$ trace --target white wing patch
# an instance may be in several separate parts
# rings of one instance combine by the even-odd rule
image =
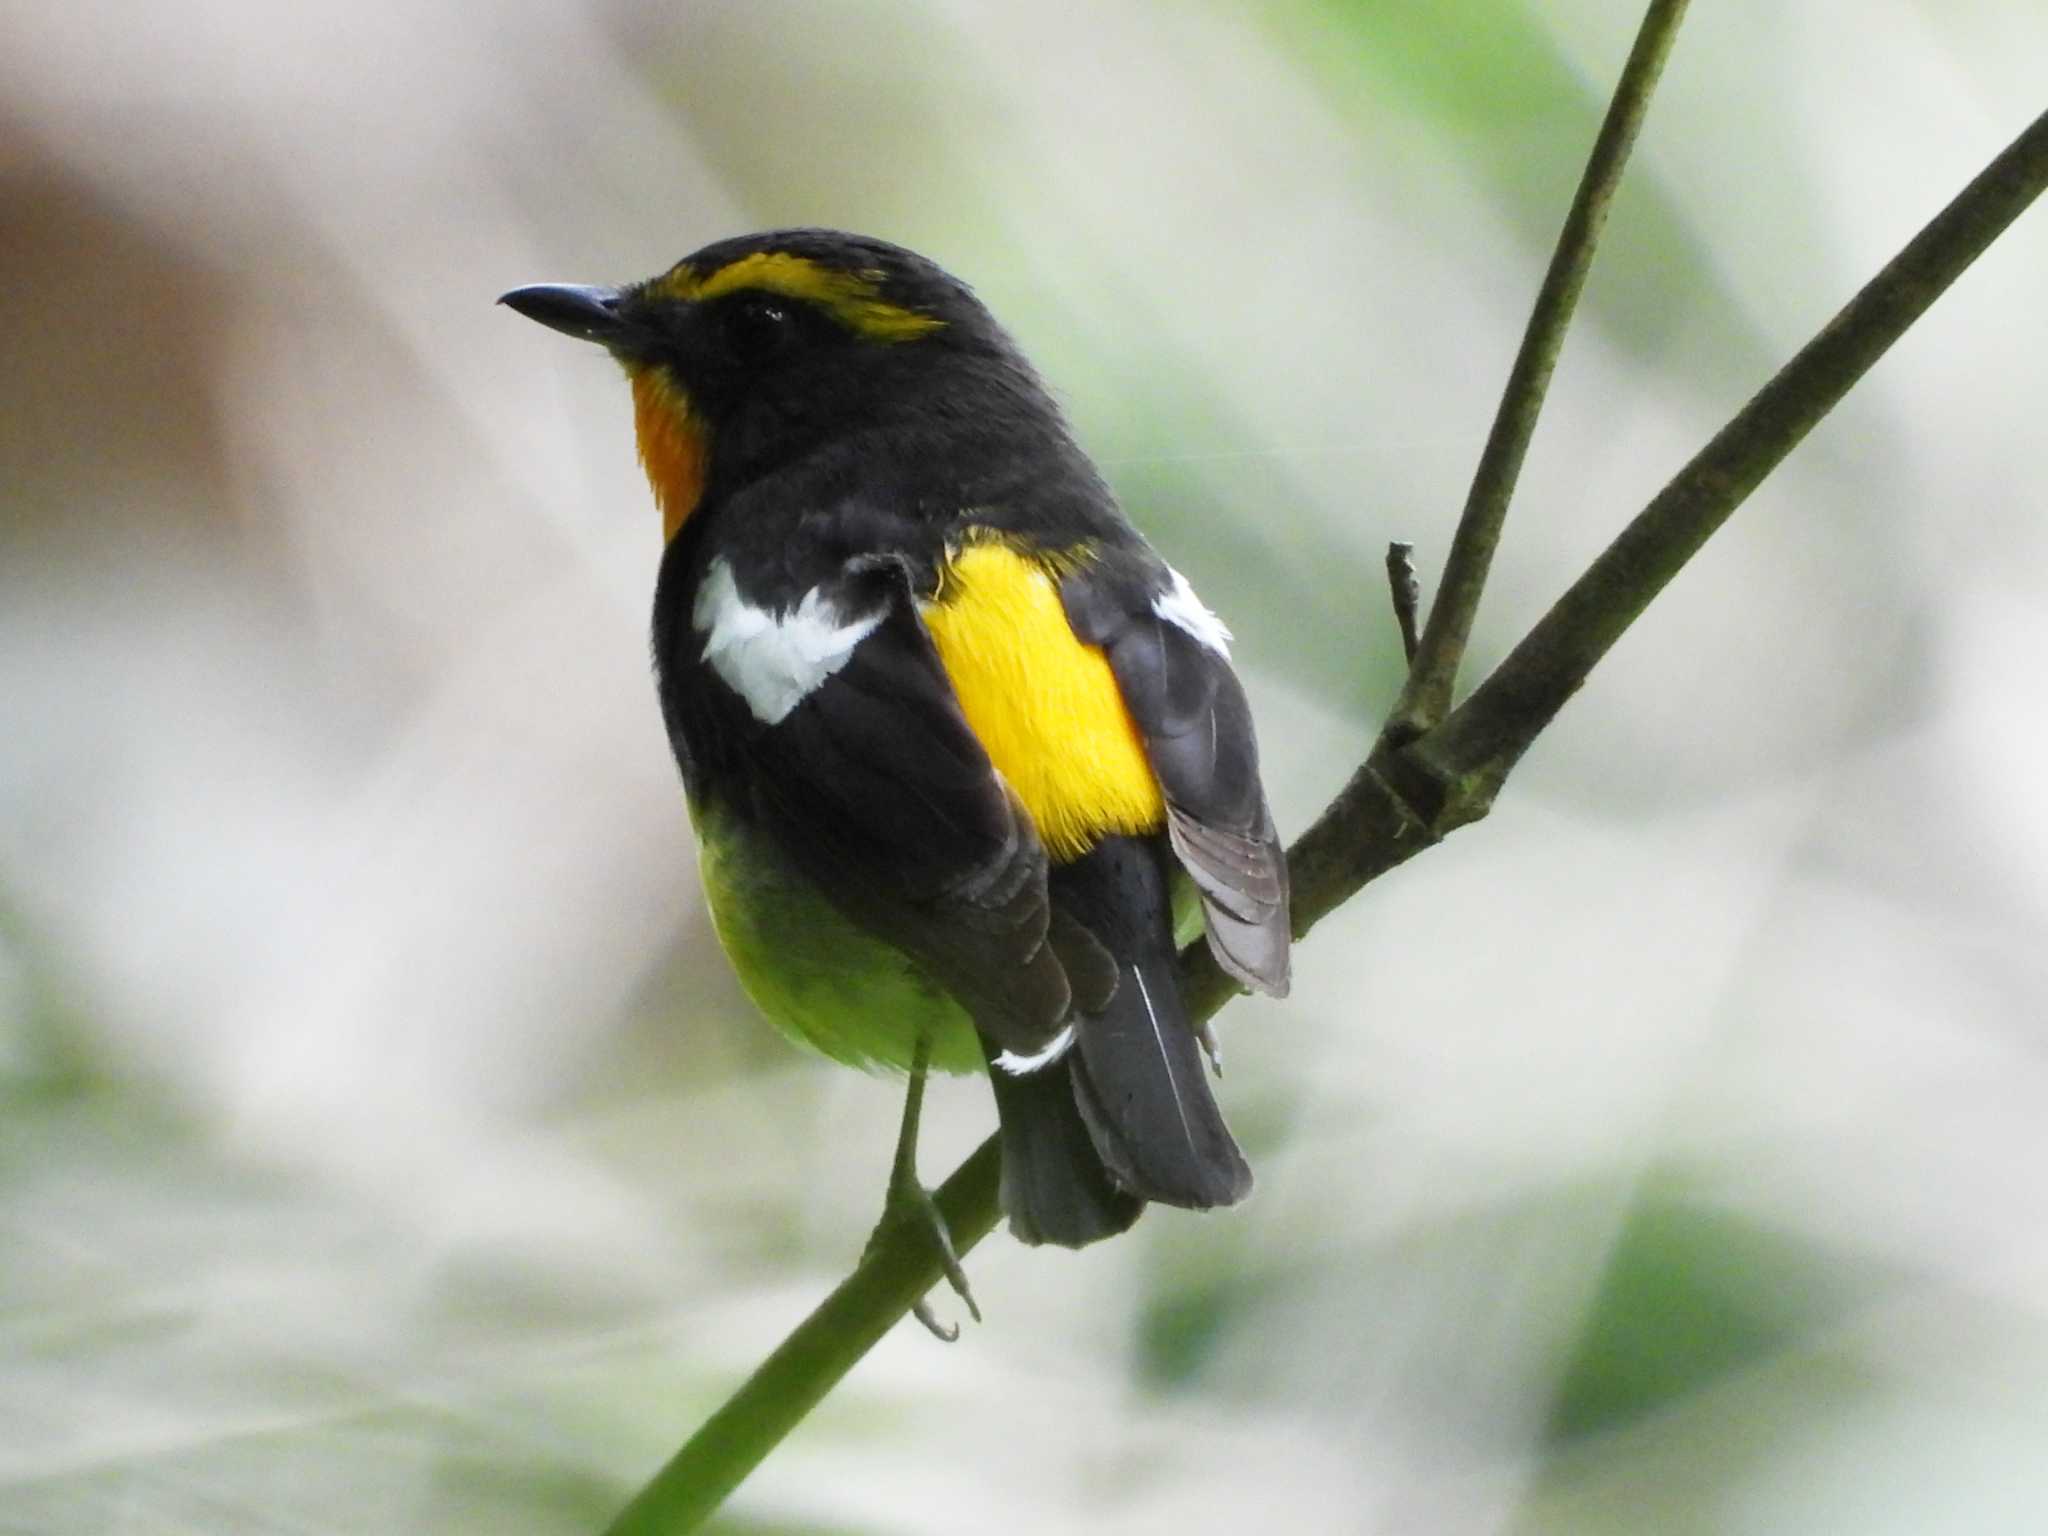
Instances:
[[[722,680],[744,699],[753,715],[766,725],[777,724],[849,659],[856,647],[882,622],[886,609],[852,619],[841,614],[832,600],[813,587],[791,611],[779,613],[752,604],[739,593],[730,565],[722,557],[711,564],[699,587],[692,609],[692,627],[705,636],[704,657]]]
[[[1156,616],[1176,625],[1199,642],[1227,659],[1232,635],[1221,619],[1201,602],[1184,576],[1179,571],[1169,567],[1172,584],[1169,590],[1156,596],[1151,607]]]

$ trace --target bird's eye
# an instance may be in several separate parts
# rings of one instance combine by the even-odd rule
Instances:
[[[757,295],[742,297],[723,307],[716,319],[716,334],[719,346],[733,363],[752,366],[770,360],[791,346],[796,338],[797,326],[789,305],[778,299]]]

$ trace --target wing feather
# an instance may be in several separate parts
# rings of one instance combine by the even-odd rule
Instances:
[[[1044,1048],[1065,1026],[1074,999],[1060,951],[1088,959],[1062,926],[1056,934],[1047,888],[1048,856],[1028,813],[998,774],[963,717],[900,573],[859,562],[849,566],[842,605],[886,603],[885,615],[836,672],[752,744],[751,791],[763,804],[762,824],[776,828],[790,855],[849,917],[901,948],[966,1007],[982,1033],[1000,1049],[1029,1055]],[[1099,965],[1086,975],[1086,991],[1100,992]]]
[[[1248,702],[1221,646],[1221,625],[1189,621],[1189,610],[1205,616],[1182,580],[1146,551],[1116,551],[1072,571],[1062,582],[1062,599],[1077,636],[1103,648],[1165,794],[1172,848],[1201,895],[1211,950],[1225,971],[1247,986],[1278,996],[1288,989],[1290,941],[1286,860],[1260,783],[1256,742]]]

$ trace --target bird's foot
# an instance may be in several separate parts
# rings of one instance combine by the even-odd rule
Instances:
[[[948,1284],[964,1304],[970,1317],[979,1324],[982,1317],[955,1248],[948,1225],[933,1196],[912,1174],[892,1176],[882,1215],[867,1243],[869,1254],[899,1230],[910,1228],[934,1246]],[[921,1298],[912,1306],[912,1313],[927,1330],[946,1343],[958,1340],[959,1325],[940,1323],[927,1298]]]
[[[866,1247],[870,1254],[895,1232],[908,1227],[933,1244],[947,1280],[977,1323],[982,1320],[947,1224],[930,1191],[923,1186],[916,1173],[916,1147],[930,1051],[929,1041],[921,1036],[914,1046],[897,1146],[882,1215]],[[926,1299],[920,1298],[912,1305],[913,1316],[936,1337],[948,1343],[958,1340],[959,1326],[940,1324]]]

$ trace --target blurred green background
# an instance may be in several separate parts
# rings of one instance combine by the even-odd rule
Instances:
[[[847,1267],[877,1209],[898,1101],[894,1087],[801,1057],[749,1016],[710,939],[645,661],[657,530],[610,365],[491,306],[518,282],[637,278],[713,237],[783,222],[840,224],[912,244],[970,279],[1043,365],[1132,511],[1237,630],[1284,828],[1300,830],[1359,758],[1398,676],[1380,555],[1404,537],[1432,580],[1542,262],[1639,13],[1613,0],[1214,4],[306,4],[3,0],[0,114],[0,1532],[590,1532]],[[2041,674],[2048,647],[2048,216],[2037,210],[1969,274],[1662,599],[1528,761],[1493,818],[1371,889],[1306,946],[1293,1000],[1229,1010],[1223,1096],[1259,1167],[1259,1198],[1227,1216],[1154,1211],[1130,1238],[1077,1256],[992,1240],[970,1262],[988,1321],[951,1349],[899,1328],[730,1506],[729,1532],[1900,1532],[2048,1530],[2048,846]],[[1494,658],[1688,452],[2040,107],[2048,14],[2036,0],[1699,0],[1678,44],[1535,445],[1479,643]],[[924,1166],[941,1173],[992,1124],[985,1087],[938,1089]]]

